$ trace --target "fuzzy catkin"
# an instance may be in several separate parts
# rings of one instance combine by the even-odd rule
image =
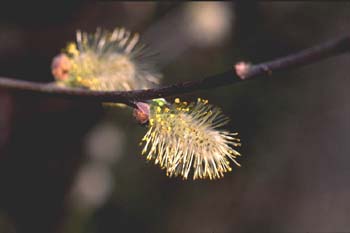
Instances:
[[[152,102],[150,106],[149,125],[148,131],[142,140],[144,147],[142,153],[148,160],[152,160],[163,169],[165,169],[168,176],[180,176],[186,180],[193,168],[193,179],[213,179],[222,178],[225,172],[231,171],[230,160],[238,166],[240,166],[236,159],[241,154],[233,148],[241,145],[240,139],[236,137],[238,133],[232,133],[218,128],[228,123],[228,118],[222,114],[220,109],[209,104],[207,100],[200,99],[196,102],[190,103],[182,102],[177,98],[174,104],[169,105],[164,101],[157,100]]]
[[[139,35],[136,33],[133,34],[129,31],[122,28],[116,28],[112,32],[99,30],[98,28],[94,34],[89,34],[85,32],[77,31],[75,43],[69,43],[63,52],[65,56],[56,61],[57,64],[64,64],[66,68],[65,73],[61,71],[62,65],[53,65],[52,72],[59,83],[64,86],[82,87],[97,91],[126,91],[140,89],[147,89],[159,83],[161,75],[153,70],[151,64],[145,60],[149,56],[142,46],[139,42]]]

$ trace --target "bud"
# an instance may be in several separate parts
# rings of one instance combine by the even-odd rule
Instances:
[[[69,59],[66,55],[61,53],[55,57],[54,58],[51,65],[51,69],[53,76],[57,79],[55,80],[63,81],[67,79],[69,75],[70,74],[68,74],[71,67],[71,64]]]
[[[251,64],[249,63],[243,62],[239,62],[234,66],[235,68],[236,73],[242,80],[246,78],[246,76],[250,70],[251,66]]]
[[[149,119],[150,109],[149,105],[146,103],[141,102],[137,102],[136,105],[136,107],[133,112],[133,115],[139,124],[143,125],[147,123],[148,123]]]

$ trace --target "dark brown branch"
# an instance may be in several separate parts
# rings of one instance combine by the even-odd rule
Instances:
[[[103,102],[107,102],[124,103],[134,107],[134,102],[147,100],[157,98],[173,96],[201,90],[208,89],[231,84],[245,80],[270,75],[275,72],[295,68],[309,64],[340,54],[350,51],[350,36],[345,37],[322,44],[285,57],[279,58],[272,61],[251,66],[247,71],[244,76],[239,76],[234,68],[223,73],[212,76],[199,80],[189,81],[152,89],[144,90],[106,92],[67,88],[62,88],[55,85],[49,84],[36,83],[27,81],[23,81],[0,77],[0,88],[5,88],[23,92],[24,91],[42,94],[46,94],[74,99],[80,99]]]

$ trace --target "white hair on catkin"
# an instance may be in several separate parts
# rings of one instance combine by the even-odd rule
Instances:
[[[145,50],[144,45],[139,43],[139,34],[131,32],[123,28],[116,28],[111,32],[98,28],[95,33],[91,34],[78,30],[76,34],[76,43],[69,43],[64,51],[69,59],[70,65],[68,72],[68,78],[64,80],[59,80],[59,76],[55,78],[70,86],[82,86],[92,90],[101,91],[126,91],[138,89],[148,89],[159,83],[161,75],[154,71],[150,62],[145,60],[150,56]]]
[[[228,123],[228,118],[222,114],[220,109],[209,104],[207,100],[200,99],[196,102],[190,103],[182,102],[177,98],[174,104],[168,104],[162,101],[153,101],[150,106],[149,123],[149,127],[148,131],[142,140],[144,147],[142,153],[148,160],[152,160],[163,169],[165,169],[168,176],[180,176],[184,179],[187,179],[193,167],[193,179],[215,179],[223,177],[225,172],[231,171],[229,160],[233,161],[238,166],[240,166],[236,160],[240,153],[232,148],[241,145],[240,140],[235,136],[239,133],[232,133],[218,128]]]

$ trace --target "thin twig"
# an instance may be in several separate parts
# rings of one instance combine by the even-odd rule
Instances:
[[[4,88],[22,92],[28,92],[40,94],[46,94],[73,99],[79,99],[103,102],[125,103],[133,108],[135,102],[158,98],[173,96],[201,90],[208,89],[231,84],[250,79],[267,76],[279,71],[286,70],[314,63],[327,58],[350,51],[350,37],[347,36],[316,46],[288,56],[276,59],[272,61],[250,66],[244,76],[237,75],[235,68],[223,73],[215,75],[198,80],[184,82],[147,90],[121,91],[106,92],[104,91],[93,91],[75,88],[64,88],[51,84],[45,84],[0,77],[0,88]]]

